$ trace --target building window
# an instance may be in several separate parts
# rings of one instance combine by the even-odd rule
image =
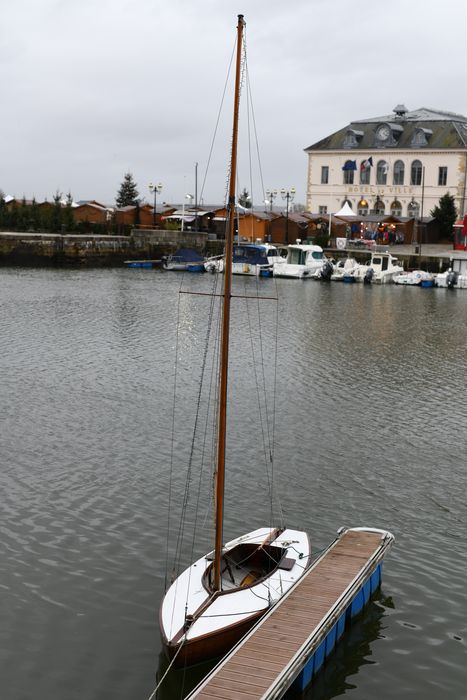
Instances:
[[[321,184],[328,184],[329,180],[329,167],[327,166],[322,166],[321,169]]]
[[[344,170],[343,173],[343,183],[346,184],[353,184],[354,182],[354,170]]]
[[[357,207],[358,213],[358,215],[363,216],[367,216],[368,214],[368,204],[367,200],[363,199],[361,199],[358,203]]]
[[[327,206],[319,206],[318,211],[319,214],[324,215],[322,214],[327,214]]]
[[[397,160],[394,165],[393,174],[393,185],[404,185],[404,175],[405,167],[403,161]]]
[[[447,183],[447,166],[440,166],[438,172],[438,186],[445,186]]]
[[[407,216],[410,218],[417,218],[419,214],[420,206],[419,204],[412,199],[412,200],[409,204],[407,210]]]
[[[422,177],[422,163],[418,160],[413,160],[411,168],[411,185],[421,185]]]
[[[385,207],[384,203],[380,198],[378,195],[375,201],[373,213],[376,215],[383,215],[385,212]]]
[[[377,165],[376,180],[376,184],[382,185],[386,185],[387,181],[387,175],[389,170],[389,166],[387,162],[383,160],[380,160]]]
[[[391,215],[396,216],[398,217],[402,215],[402,205],[398,200],[394,200],[391,204],[390,207],[390,211]]]
[[[360,184],[365,185],[371,184],[370,183],[371,167],[368,163],[368,160],[366,160],[361,162],[360,169]]]

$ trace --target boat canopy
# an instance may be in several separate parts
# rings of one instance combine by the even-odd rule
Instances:
[[[172,257],[174,259],[185,262],[200,262],[204,261],[204,257],[197,251],[193,249],[187,248],[181,248],[176,251]]]
[[[266,250],[263,246],[247,245],[235,245],[233,251],[233,263],[247,263],[253,265],[255,264],[260,265],[267,265],[268,261],[267,257]]]

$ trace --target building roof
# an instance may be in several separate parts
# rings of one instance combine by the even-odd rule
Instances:
[[[343,128],[324,138],[304,150],[309,151],[346,150],[401,149],[467,149],[467,117],[459,114],[422,107],[413,111],[409,111],[402,105],[398,105],[395,109],[393,114],[353,121]]]

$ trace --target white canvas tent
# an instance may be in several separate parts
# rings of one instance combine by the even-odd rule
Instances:
[[[355,217],[357,216],[352,210],[348,202],[345,202],[344,206],[337,212],[333,215],[335,216],[340,217]]]

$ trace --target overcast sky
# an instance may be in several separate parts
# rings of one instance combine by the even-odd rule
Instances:
[[[387,114],[400,102],[410,110],[425,106],[467,115],[466,60],[467,0],[390,0],[235,0],[17,0],[4,3],[1,9],[0,48],[1,103],[0,188],[9,195],[51,199],[55,191],[71,192],[75,200],[92,199],[112,204],[125,172],[132,172],[141,195],[152,202],[147,186],[152,180],[164,184],[160,201],[181,202],[186,192],[194,194],[195,166],[198,162],[198,194],[207,203],[224,202],[231,123],[230,102],[226,104],[204,187],[203,182],[234,43],[238,12],[245,15],[248,67],[256,136],[250,119],[253,155],[258,148],[264,188],[297,188],[296,202],[305,202],[307,159],[303,149],[353,120]],[[239,186],[253,192],[255,205],[263,200],[256,165],[250,182],[246,140],[240,143]]]

